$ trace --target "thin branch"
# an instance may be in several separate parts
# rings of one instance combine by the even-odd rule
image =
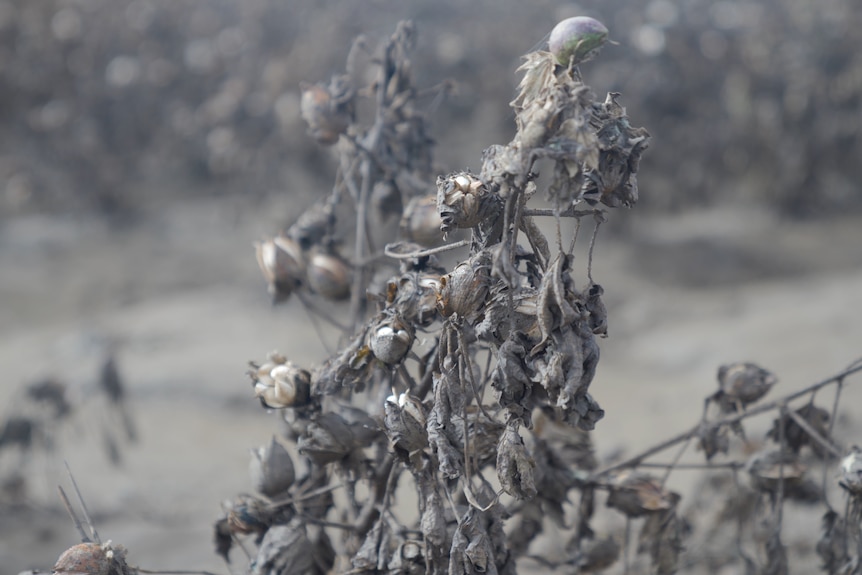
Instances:
[[[99,536],[86,506],[85,502],[67,461],[63,461],[82,510],[83,515],[94,542],[101,544],[101,540]]]
[[[593,216],[604,212],[600,209],[588,210],[578,210],[572,207],[558,213],[554,208],[548,208],[526,209],[521,213],[525,216],[553,216],[579,218],[589,216]]]
[[[209,571],[199,570],[150,570],[135,566],[134,571],[141,573],[160,575],[217,575]]]
[[[730,416],[711,422],[712,426],[721,426],[733,424],[753,416],[759,415],[778,408],[790,402],[831,384],[842,382],[849,376],[862,371],[862,364],[858,364],[803,389],[786,395],[778,399]],[[699,423],[687,431],[682,432],[624,460],[605,467],[595,472],[590,477],[594,479],[623,468],[636,467],[645,459],[696,436],[699,432],[703,424]]]
[[[86,543],[91,542],[90,536],[86,533],[80,520],[72,507],[68,498],[65,492],[61,486],[58,486],[58,490],[64,505],[81,537],[81,542]]]
[[[384,248],[384,254],[388,257],[396,259],[409,259],[423,257],[449,251],[469,245],[469,240],[462,240],[457,242],[433,248],[406,253],[399,253],[391,251],[392,247],[398,244],[387,244]]]

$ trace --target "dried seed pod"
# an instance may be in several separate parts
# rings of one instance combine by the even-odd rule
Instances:
[[[713,400],[718,402],[723,412],[733,412],[743,409],[749,404],[756,402],[768,393],[772,386],[776,384],[778,380],[774,374],[752,363],[735,363],[721,366],[717,374],[720,390],[712,396]]]
[[[845,489],[855,497],[862,495],[862,450],[857,446],[853,446],[849,454],[842,459],[841,464],[841,478],[838,484]]]
[[[313,292],[329,300],[341,300],[349,296],[351,287],[350,267],[345,261],[336,255],[319,251],[312,254],[307,265],[306,274],[309,287]]]
[[[437,209],[436,195],[413,197],[407,205],[400,223],[401,236],[405,239],[427,247],[431,247],[440,244],[443,239],[442,229],[443,221]]]
[[[489,260],[487,254],[481,252],[468,260],[457,265],[454,270],[440,279],[440,287],[437,302],[438,309],[444,317],[449,317],[456,313],[463,317],[471,317],[478,313],[482,308],[489,290],[490,280]]]
[[[606,503],[608,507],[616,508],[628,517],[639,517],[652,512],[673,509],[681,497],[677,493],[664,489],[657,479],[648,474],[630,470],[625,470],[615,475],[611,481],[608,498]]]
[[[301,283],[305,274],[305,262],[301,247],[295,240],[283,235],[279,235],[274,238],[255,243],[255,247],[258,264],[268,284],[268,291],[276,303],[286,300]]]
[[[466,171],[444,177],[439,177],[437,181],[437,209],[442,221],[441,230],[445,233],[457,228],[470,228],[480,223],[483,214],[482,203],[488,193],[481,180]]]
[[[402,320],[397,314],[384,314],[379,318],[369,331],[367,344],[376,358],[389,365],[398,364],[407,354],[411,348],[415,337],[415,331],[412,325]]]
[[[558,23],[551,32],[549,40],[549,50],[556,58],[559,64],[564,66],[577,65],[594,57],[608,40],[608,30],[600,21],[587,17],[580,16],[566,19]]]
[[[272,408],[301,407],[308,405],[310,401],[311,377],[309,372],[300,368],[292,362],[286,360],[283,356],[273,355],[270,361],[260,366],[251,364],[254,369],[248,373],[253,382],[255,396],[259,398],[264,406]]]
[[[300,110],[302,117],[308,125],[308,133],[319,143],[325,145],[331,145],[338,141],[339,136],[345,133],[353,118],[354,112],[354,92],[348,79],[340,76],[335,76],[327,87],[321,84],[311,85],[303,82],[299,85],[302,91]]]
[[[90,542],[78,544],[68,549],[59,557],[52,570],[56,575],[127,575],[130,571],[125,561],[126,549],[121,545],[113,546],[109,540],[106,544]]]
[[[274,497],[286,491],[293,483],[295,479],[295,472],[293,463],[286,449],[273,437],[268,445],[251,450],[252,455],[249,468],[253,486],[255,490],[268,497]]]

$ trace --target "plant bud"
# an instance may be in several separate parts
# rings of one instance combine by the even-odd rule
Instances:
[[[442,221],[441,230],[445,233],[457,228],[470,228],[478,224],[482,218],[482,201],[487,194],[487,191],[480,180],[471,174],[464,172],[437,179],[437,210]]]
[[[317,142],[323,145],[331,145],[338,141],[339,136],[345,133],[352,120],[354,104],[353,100],[354,93],[348,82],[335,77],[328,87],[320,84],[312,85],[302,82],[300,86],[302,91],[300,106],[301,115],[308,125],[308,132]]]
[[[259,266],[268,284],[268,291],[276,303],[286,300],[302,281],[305,273],[305,264],[303,254],[299,244],[289,237],[281,235],[271,239],[255,243],[256,255]]]
[[[748,405],[757,401],[767,394],[771,387],[777,383],[777,376],[753,363],[735,363],[721,366],[718,371],[719,391],[711,397],[718,402],[723,412],[733,412],[744,408]]]
[[[253,486],[257,491],[266,496],[272,498],[286,491],[293,483],[295,479],[295,472],[293,463],[286,449],[272,436],[270,444],[253,450],[249,468]]]
[[[432,247],[441,243],[443,239],[441,228],[443,221],[437,208],[435,195],[414,197],[407,204],[400,224],[401,236],[405,239],[427,247]]]
[[[577,65],[590,59],[596,55],[601,48],[608,40],[608,29],[600,22],[592,18],[580,16],[566,19],[558,23],[552,30],[549,40],[549,50],[556,58],[558,63],[564,66]]]
[[[310,400],[310,394],[311,378],[309,372],[300,368],[282,356],[274,355],[270,361],[260,366],[252,365],[255,369],[248,374],[253,380],[255,396],[259,398],[264,406],[272,408],[299,407],[307,405]]]
[[[389,179],[384,181],[378,181],[373,187],[371,194],[371,204],[374,208],[374,212],[378,217],[378,222],[382,224],[394,217],[401,217],[403,212],[403,205],[401,193],[395,183]]]
[[[327,299],[336,301],[349,297],[351,285],[350,270],[348,264],[336,255],[316,251],[311,257],[308,263],[306,272],[309,289]]]
[[[485,253],[480,253],[470,259],[461,263],[451,272],[440,278],[437,300],[438,311],[445,317],[449,317],[456,313],[467,318],[481,310],[489,290],[490,280],[489,261]]]
[[[415,337],[415,331],[412,325],[403,321],[399,316],[392,314],[387,314],[381,316],[368,333],[368,345],[375,357],[387,365],[394,365],[399,363],[407,354],[411,348]]]

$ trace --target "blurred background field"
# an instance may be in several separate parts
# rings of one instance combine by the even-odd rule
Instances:
[[[862,351],[862,14],[851,0],[581,2],[397,1],[158,0],[0,0],[0,416],[8,417],[22,406],[24,385],[50,375],[67,384],[82,407],[48,453],[0,443],[0,562],[11,574],[30,567],[50,568],[59,553],[78,539],[55,494],[64,458],[72,465],[103,536],[130,547],[129,562],[150,568],[227,570],[212,551],[211,530],[221,500],[248,489],[248,449],[266,442],[277,427],[252,398],[245,363],[276,348],[309,364],[327,355],[298,301],[272,309],[254,259],[251,242],[276,232],[332,186],[335,161],[306,135],[299,113],[299,81],[322,82],[341,69],[353,37],[364,33],[373,45],[403,18],[413,18],[419,33],[412,67],[420,87],[452,79],[455,89],[447,99],[426,101],[439,173],[480,165],[482,148],[509,140],[515,129],[508,103],[514,96],[520,55],[537,47],[557,20],[582,13],[604,21],[617,43],[581,69],[596,94],[618,90],[632,120],[654,136],[640,170],[641,202],[631,211],[613,214],[597,246],[595,275],[607,292],[611,324],[593,391],[607,412],[595,435],[600,456],[634,451],[696,422],[720,363],[752,359],[778,374],[785,392],[839,371]],[[108,344],[113,343],[138,431],[138,442],[118,441],[119,463],[105,456],[104,437],[118,432],[93,390]],[[851,387],[841,429],[848,444],[859,430]]]

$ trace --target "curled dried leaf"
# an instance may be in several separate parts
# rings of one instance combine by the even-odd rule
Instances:
[[[304,574],[310,572],[314,566],[313,554],[309,552],[311,548],[311,543],[308,538],[305,525],[299,518],[295,518],[285,525],[274,525],[267,530],[261,542],[251,570],[252,575],[280,575],[288,573]]]
[[[804,446],[809,445],[814,453],[819,457],[823,458],[831,456],[831,452],[818,441],[813,439],[808,432],[791,417],[784,417],[783,430],[780,429],[782,418],[777,418],[768,434],[769,438],[778,443],[783,434],[784,440],[789,448],[797,454]],[[809,403],[796,410],[795,414],[801,418],[814,431],[824,440],[829,441],[829,424],[830,416],[828,411]]]
[[[405,451],[409,454],[422,449],[428,446],[428,437],[426,429],[427,420],[424,407],[417,399],[405,393],[398,396],[389,396],[384,405],[384,422],[387,434],[394,446]]]
[[[526,450],[523,439],[518,432],[516,425],[508,425],[502,435],[498,446],[496,464],[496,471],[502,487],[505,492],[519,499],[533,499],[537,494],[534,476],[535,463]]]
[[[657,479],[646,473],[629,470],[625,470],[614,475],[610,482],[607,506],[617,509],[629,517],[639,517],[654,512],[674,509],[680,498],[679,494],[665,489]]]
[[[586,171],[586,178],[582,194],[583,198],[591,204],[601,203],[609,207],[630,207],[638,201],[637,173],[641,156],[649,145],[650,135],[644,128],[633,128],[630,124],[625,110],[617,101],[620,93],[609,93],[603,104],[594,106],[592,123],[596,130],[600,150],[597,168]]]
[[[297,443],[298,450],[316,464],[322,466],[342,459],[352,452],[358,445],[352,430],[345,420],[338,413],[328,412],[317,415],[308,426],[304,434]]]

